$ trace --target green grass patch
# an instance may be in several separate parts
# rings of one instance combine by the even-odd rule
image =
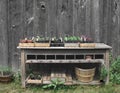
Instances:
[[[42,86],[38,86],[34,85],[31,86],[31,85],[26,88],[22,88],[21,85],[21,84],[12,83],[6,84],[4,84],[0,83],[0,93],[120,93],[120,85],[113,85],[111,84],[107,85],[95,86],[81,86],[83,85],[75,86],[63,86],[63,87],[59,89],[59,88],[55,90],[53,89],[43,89]]]

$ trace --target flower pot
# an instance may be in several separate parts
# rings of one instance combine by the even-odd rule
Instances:
[[[27,40],[27,43],[33,43],[33,40]]]
[[[19,43],[27,43],[27,40],[23,39],[19,41],[21,42]]]
[[[93,80],[95,73],[95,68],[88,69],[84,69],[78,68],[76,66],[75,70],[76,78],[80,81],[85,83],[93,81]]]
[[[9,73],[7,74],[2,74],[4,75],[0,74],[0,82],[7,82],[5,83],[10,82],[12,81],[13,74]]]

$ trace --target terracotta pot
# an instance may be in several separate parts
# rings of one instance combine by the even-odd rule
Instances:
[[[27,40],[23,39],[19,41],[21,42],[19,43],[27,43]]]
[[[27,43],[33,43],[33,40],[27,40]]]
[[[14,75],[11,74],[9,75],[0,75],[0,82],[7,82],[5,83],[12,81],[12,76]]]

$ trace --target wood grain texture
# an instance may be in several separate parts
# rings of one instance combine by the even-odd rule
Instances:
[[[23,15],[22,8],[22,4],[23,6],[22,0],[8,0],[8,17],[9,15],[8,20],[8,47],[9,53],[8,53],[10,65],[11,65],[13,69],[19,68],[20,63],[19,62],[19,53],[16,47],[17,45],[18,47],[18,43],[16,42],[19,42],[20,38],[23,38],[24,36],[24,34],[22,28],[24,28],[23,19],[22,21],[23,16],[21,15]]]
[[[30,37],[38,35],[47,37],[52,37],[56,36],[57,37],[61,36],[63,37],[66,35],[74,35],[78,36],[83,34],[88,36],[93,37],[94,41],[96,42],[100,42],[105,43],[113,47],[112,52],[114,57],[117,57],[120,53],[120,39],[119,41],[120,35],[120,1],[118,0],[1,0],[0,3],[0,33],[0,59],[1,59],[0,63],[5,65],[9,65],[15,68],[19,68],[20,63],[19,60],[19,52],[16,47],[17,47],[19,42],[20,38]],[[42,9],[42,5],[45,6],[45,9]]]
[[[48,10],[48,14],[47,19],[48,19],[47,26],[48,35],[49,37],[53,37],[56,36],[57,32],[57,13],[56,15],[57,11],[56,10],[57,6],[57,2],[56,4],[57,0],[49,0],[47,1],[48,3],[48,8],[47,6]]]
[[[66,35],[68,35],[72,33],[72,4],[71,0],[57,0],[57,11],[56,9],[57,13],[57,37],[61,37],[59,36],[64,37]]]
[[[7,27],[7,0],[0,0],[0,65],[4,65],[7,66],[8,64],[8,40]]]
[[[99,8],[100,10],[99,5],[99,0],[93,0],[93,19],[94,17],[93,21],[94,33],[94,38],[96,39],[93,39],[97,42],[100,42],[100,36],[99,38],[100,34],[99,21]]]

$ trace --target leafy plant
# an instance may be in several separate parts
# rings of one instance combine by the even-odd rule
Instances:
[[[10,67],[4,66],[0,66],[0,71],[1,75],[7,75],[12,74],[12,69]]]
[[[31,79],[35,79],[35,75],[32,73],[31,72],[30,77]]]
[[[80,39],[81,42],[84,43],[93,43],[93,39],[90,37],[83,35],[82,35]]]
[[[78,36],[66,36],[65,38],[64,36],[64,41],[67,42],[79,42],[80,41],[80,37]]]
[[[103,82],[105,78],[106,78],[108,74],[108,72],[104,65],[101,67],[100,76],[100,80],[103,80]]]
[[[49,42],[49,37],[43,37],[37,36],[33,38],[33,41],[36,42]]]
[[[51,80],[51,83],[47,85],[45,85],[44,84],[43,89],[47,89],[51,88],[54,89],[58,89],[58,87],[63,85],[65,83],[58,78],[57,79]]]
[[[120,84],[120,57],[119,55],[116,59],[115,58],[111,64],[110,71],[110,79],[112,83],[116,84]]]
[[[21,76],[20,71],[19,69],[14,75],[14,80],[15,84],[20,84],[21,80]]]
[[[40,74],[41,73],[36,72],[38,73],[30,73],[29,77],[30,75],[30,79],[41,79],[42,78]]]

